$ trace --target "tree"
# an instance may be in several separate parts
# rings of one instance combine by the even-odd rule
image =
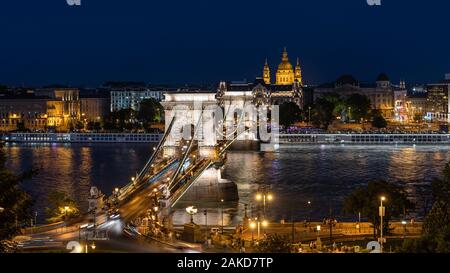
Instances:
[[[377,109],[374,109],[372,112],[372,125],[373,127],[381,129],[382,128],[386,128],[387,126],[387,122],[382,115],[381,111]]]
[[[148,99],[144,99],[140,104],[140,108],[137,114],[137,116],[139,120],[149,122],[158,121],[162,118],[161,117],[164,110],[162,106],[156,99],[152,98]]]
[[[89,131],[93,131],[94,129],[94,122],[90,121],[89,121],[86,126],[86,129]]]
[[[291,243],[290,243],[288,238],[286,237],[281,236],[277,234],[272,234],[274,235],[268,235],[267,237],[263,239],[258,242],[257,251],[260,253],[290,253],[291,251]]]
[[[313,108],[313,112],[312,121],[315,126],[320,127],[326,129],[331,122],[337,117],[345,113],[346,105],[345,101],[336,93],[327,93],[317,99]]]
[[[111,113],[110,118],[110,122],[114,124],[114,126],[113,127],[117,129],[122,131],[125,130],[131,130],[136,127],[137,122],[136,121],[137,112],[131,109],[122,109],[118,111],[116,111]]]
[[[403,252],[424,253],[450,253],[450,162],[446,164],[446,165],[443,171],[443,178],[439,179],[435,179],[432,183],[432,192],[433,204],[431,209],[426,216],[423,226],[421,238],[413,240],[406,240],[403,245],[402,250]]]
[[[80,130],[84,129],[84,127],[85,127],[83,122],[79,121],[76,121],[75,124],[75,129]]]
[[[327,93],[322,96],[322,98],[333,104],[334,107],[332,112],[333,118],[335,118],[342,115],[346,110],[346,102],[341,98],[339,94],[332,92],[334,93]]]
[[[367,96],[358,94],[351,94],[346,100],[346,105],[348,110],[348,114],[350,118],[351,119],[359,122],[361,120],[367,119],[369,116],[369,112],[371,108],[371,104],[370,100]]]
[[[8,241],[17,234],[24,223],[28,223],[31,218],[31,210],[32,200],[28,193],[22,189],[21,184],[24,180],[30,177],[34,171],[30,171],[17,175],[12,174],[5,166],[6,160],[3,153],[3,148],[0,144],[0,207],[2,208],[0,211],[0,252],[4,252],[8,251]]]
[[[96,131],[100,131],[101,129],[101,123],[99,122],[94,122],[93,126],[93,130]]]
[[[414,207],[412,202],[408,200],[407,195],[403,187],[380,180],[378,181],[369,182],[366,187],[359,187],[344,200],[344,205],[343,209],[344,213],[355,215],[359,213],[368,219],[368,221],[372,223],[374,230],[374,236],[376,231],[380,232],[380,219],[379,215],[380,197],[385,196],[387,200],[385,203],[385,215],[383,218],[383,231],[387,232],[389,229],[389,220],[393,217],[397,217],[406,214],[406,212]]]
[[[89,131],[99,131],[101,129],[101,125],[100,122],[89,121],[87,124],[86,129]]]
[[[110,115],[109,117],[103,120],[102,125],[101,125],[103,130],[108,131],[114,131],[118,130],[116,123]]]
[[[79,211],[77,203],[69,197],[63,192],[54,191],[49,194],[46,204],[48,205],[45,210],[47,217],[47,221],[52,223],[70,219],[75,217],[79,215]]]
[[[160,121],[162,118],[162,114],[164,110],[162,106],[156,99],[152,98],[148,99],[146,99],[142,101],[140,105],[140,109],[137,114],[137,117],[140,122],[140,123],[145,130],[148,131],[151,129],[151,123],[156,121]]]
[[[279,110],[279,112],[280,124],[287,127],[293,124],[301,119],[301,111],[299,107],[296,103],[292,102],[286,102],[282,104],[281,103]]]
[[[315,126],[326,129],[331,122],[334,118],[333,113],[335,107],[334,103],[330,101],[325,98],[318,98],[313,108],[312,121]]]

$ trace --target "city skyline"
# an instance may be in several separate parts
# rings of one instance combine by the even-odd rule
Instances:
[[[284,263],[291,269],[304,267],[301,254],[337,253],[353,255],[375,253],[450,253],[450,44],[448,16],[450,1],[327,0],[243,1],[180,0],[164,1],[87,0],[16,1],[3,2],[0,11],[0,255],[7,253],[72,253],[172,253],[168,261],[156,259],[156,266],[171,271],[250,271],[275,269]],[[126,261],[110,259],[107,263],[132,268]],[[335,268],[350,269],[335,262]],[[145,263],[151,269],[154,263]]]
[[[386,72],[394,81],[404,80],[408,83],[425,83],[438,82],[449,70],[450,57],[446,49],[449,39],[444,35],[446,28],[444,11],[449,7],[449,3],[437,3],[430,5],[407,1],[383,2],[381,6],[370,6],[364,1],[327,2],[328,8],[324,10],[322,1],[287,2],[280,7],[265,2],[253,3],[232,3],[224,7],[217,3],[206,6],[206,2],[186,3],[177,2],[177,9],[172,11],[166,3],[136,3],[124,6],[121,1],[96,2],[84,0],[81,6],[68,6],[65,1],[27,3],[30,7],[24,11],[18,2],[9,2],[4,5],[0,19],[5,42],[0,45],[0,83],[10,85],[37,85],[58,84],[94,86],[110,80],[127,81],[142,81],[154,83],[211,83],[246,79],[250,81],[261,76],[265,58],[273,69],[278,63],[284,46],[291,56],[299,56],[303,71],[305,84],[317,84],[333,81],[343,74],[351,74],[361,81],[373,81],[380,72]],[[434,14],[425,20],[421,19],[425,14]]]

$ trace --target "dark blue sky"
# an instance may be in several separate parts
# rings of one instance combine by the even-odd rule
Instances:
[[[69,7],[64,0],[12,0],[2,2],[0,6],[0,83],[9,84],[41,85],[55,83],[78,85],[94,85],[109,80],[131,80],[158,83],[204,83],[222,80],[253,80],[255,76],[260,76],[264,60],[267,55],[273,72],[279,63],[282,49],[285,45],[293,63],[297,55],[301,58],[305,81],[311,84],[335,80],[340,74],[351,73],[361,80],[374,80],[378,73],[385,71],[395,83],[401,78],[409,82],[428,82],[441,80],[445,72],[450,72],[450,23],[448,16],[450,0],[382,0],[382,7],[369,7],[364,0],[291,0],[275,1],[257,0],[82,0],[82,7]]]

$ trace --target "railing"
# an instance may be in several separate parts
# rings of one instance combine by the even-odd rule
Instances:
[[[450,144],[450,134],[278,134],[280,144],[300,144],[304,143],[311,144],[309,143],[324,144],[399,144],[403,143],[418,144],[436,144],[434,143]]]
[[[176,117],[174,116],[171,121],[166,131],[157,146],[154,152],[135,179],[120,189],[118,198],[121,200],[125,199],[129,194],[133,193],[135,189],[139,188],[145,178],[145,176],[148,172],[157,156],[160,152],[160,151],[168,136],[169,135],[175,121]]]
[[[194,140],[198,133],[200,123],[202,120],[202,118],[203,110],[200,114],[199,120],[198,120],[196,128],[195,126],[195,131],[193,136],[190,141],[188,146],[184,154],[182,159],[179,164],[176,170],[170,179],[168,186],[168,188],[171,188],[179,173],[183,167],[184,163],[186,160],[193,146]]]
[[[205,170],[212,166],[213,162],[214,161],[208,160],[206,160],[200,164],[200,168],[197,170],[195,175],[193,176],[184,184],[178,189],[175,192],[171,197],[172,202],[171,203],[171,207],[174,207],[175,205],[189,189],[197,180],[203,173]]]
[[[138,190],[143,186],[146,184],[142,183],[138,185],[135,185],[132,183],[127,184],[127,185],[120,189],[120,194],[118,197],[119,200],[122,201],[129,197],[132,193]],[[159,170],[152,176],[148,177],[145,181],[151,181],[156,179],[162,175],[162,173],[166,172],[171,166],[177,162],[177,160],[176,159],[172,159]]]
[[[171,121],[168,128],[167,129],[157,146],[154,153],[152,155],[142,170],[138,175],[136,178],[137,183],[140,183],[141,181],[142,175],[148,172],[148,170],[156,157],[160,151],[168,136],[169,135],[174,123],[176,119],[176,117],[174,116]]]

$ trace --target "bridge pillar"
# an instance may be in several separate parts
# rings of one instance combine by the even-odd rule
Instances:
[[[214,113],[218,108],[218,104],[214,93],[167,93],[165,98],[161,103],[165,110],[165,122],[168,126],[174,116],[176,118],[171,131],[164,145],[164,154],[168,156],[176,156],[180,145],[180,141],[198,140],[199,147],[214,147],[217,143],[216,135],[214,125]],[[207,156],[210,152],[210,148],[199,149],[201,154]]]

